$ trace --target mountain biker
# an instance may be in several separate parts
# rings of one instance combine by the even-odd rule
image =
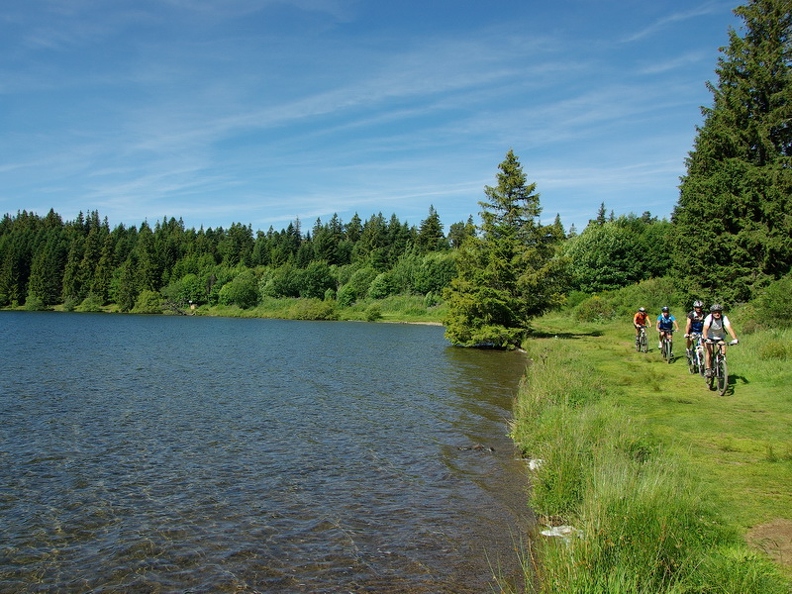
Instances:
[[[689,354],[692,347],[692,334],[703,334],[703,329],[704,321],[706,316],[703,312],[703,304],[700,300],[696,300],[693,304],[693,310],[688,313],[684,337],[687,339],[686,348]]]
[[[661,315],[657,318],[656,328],[659,334],[659,340],[658,349],[662,349],[662,341],[665,335],[668,337],[669,342],[671,342],[673,332],[679,330],[678,324],[676,321],[675,317],[670,314],[669,306],[664,306],[661,311],[662,311]]]
[[[649,316],[644,307],[639,307],[637,311],[634,316],[633,322],[636,332],[636,339],[639,337],[641,328],[649,328]]]
[[[722,306],[718,304],[713,304],[710,309],[710,314],[705,318],[703,326],[703,335],[706,340],[705,363],[705,376],[710,378],[712,374],[711,363],[714,345],[720,341],[724,340],[727,331],[732,337],[731,345],[737,344],[738,340],[729,320],[728,317],[724,316]],[[726,346],[724,343],[723,349],[724,355],[726,351]]]

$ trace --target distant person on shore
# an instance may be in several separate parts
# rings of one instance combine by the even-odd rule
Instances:
[[[673,332],[679,330],[678,324],[674,316],[670,315],[670,310],[668,306],[664,306],[661,311],[661,315],[657,318],[656,328],[659,334],[659,338],[658,349],[662,350],[662,341],[665,336],[667,336],[670,343],[672,339]]]
[[[731,345],[737,344],[738,340],[735,332],[731,325],[730,320],[724,315],[722,306],[718,304],[713,304],[710,309],[710,314],[705,318],[703,326],[703,335],[706,340],[705,363],[705,377],[711,377],[712,373],[711,364],[713,348],[716,343],[725,340],[725,336],[727,332],[732,338]],[[725,343],[723,348],[724,354],[726,350]]]

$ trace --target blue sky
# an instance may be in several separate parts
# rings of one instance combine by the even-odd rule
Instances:
[[[473,215],[477,223],[484,185],[494,185],[498,165],[510,148],[520,158],[529,181],[537,184],[546,223],[559,214],[565,226],[582,230],[602,202],[617,215],[650,211],[661,218],[669,216],[677,199],[679,179],[701,118],[700,107],[712,104],[705,82],[714,81],[719,47],[728,44],[727,28],[741,26],[732,11],[738,2],[716,0],[630,1],[446,0],[158,0],[29,0],[5,3],[0,13],[0,214],[28,210],[44,215],[52,208],[67,220],[94,209],[114,227],[181,216],[187,227],[227,227],[237,221],[258,230],[282,229],[298,217],[305,230],[336,213],[346,223],[356,211],[364,220],[380,212],[418,226],[433,205],[446,228]]]

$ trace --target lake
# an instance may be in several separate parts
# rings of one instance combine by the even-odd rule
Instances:
[[[443,329],[437,326],[189,317],[17,312],[0,312],[0,592],[238,592],[328,592],[481,593],[494,589],[493,572],[519,582],[516,547],[532,518],[527,505],[527,474],[507,435],[512,402],[526,359],[517,353],[452,348],[443,338]]]

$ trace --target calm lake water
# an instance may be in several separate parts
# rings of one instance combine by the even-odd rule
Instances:
[[[519,354],[450,348],[439,326],[306,322],[220,318],[0,312],[0,592],[193,592],[369,592],[456,593],[492,591],[494,567],[517,582],[516,543],[529,520],[526,473],[507,436],[510,409],[526,360]]]

